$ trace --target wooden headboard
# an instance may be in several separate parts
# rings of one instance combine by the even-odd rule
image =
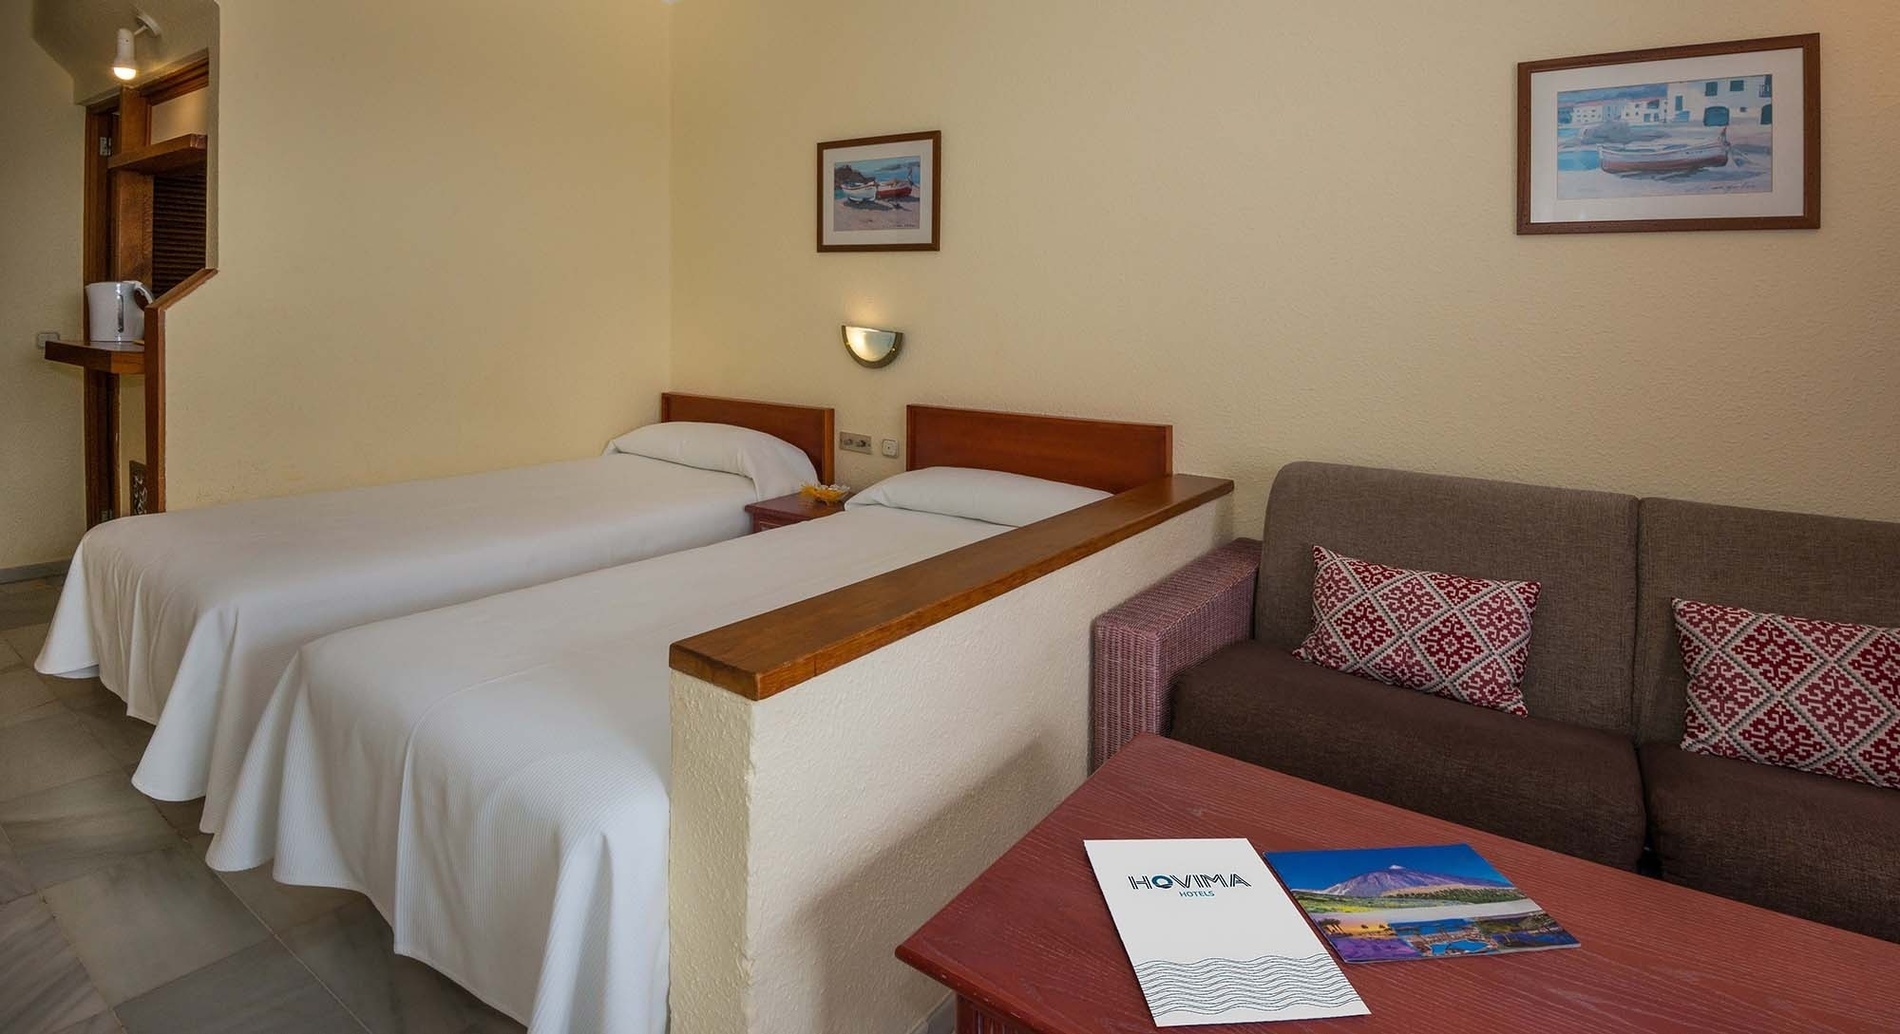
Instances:
[[[1172,425],[1131,423],[928,406],[907,406],[907,469],[941,466],[970,467],[1015,473],[1118,493],[1172,475]]]
[[[661,395],[661,420],[731,424],[760,431],[789,442],[807,454],[817,472],[819,483],[829,484],[835,481],[835,457],[834,410],[828,407],[814,407],[668,392]]]

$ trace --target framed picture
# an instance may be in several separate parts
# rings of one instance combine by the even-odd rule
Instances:
[[[1518,234],[1817,228],[1820,216],[1819,35],[1810,34],[1529,62],[1518,65]]]
[[[936,131],[824,142],[818,145],[817,180],[817,250],[821,252],[870,251],[937,251],[940,237],[941,133]]]

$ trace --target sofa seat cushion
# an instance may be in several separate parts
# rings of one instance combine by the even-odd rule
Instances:
[[[1900,791],[1736,760],[1695,754],[1664,743],[1644,745],[1641,754],[1654,847],[1664,877],[1687,886],[1900,943]]]
[[[1206,749],[1416,811],[1621,868],[1634,869],[1642,854],[1645,824],[1640,776],[1633,746],[1626,736],[1548,720],[1520,717],[1381,684],[1300,661],[1287,652],[1251,640],[1226,648],[1180,675],[1174,692],[1172,737]]]

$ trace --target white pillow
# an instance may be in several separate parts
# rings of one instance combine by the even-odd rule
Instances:
[[[795,493],[803,484],[816,482],[818,476],[808,456],[790,443],[760,431],[725,424],[676,421],[642,426],[609,442],[606,451],[642,456],[696,468],[742,475],[752,480],[759,500]]]
[[[951,467],[930,467],[893,476],[848,499],[846,508],[881,506],[961,517],[1019,528],[1110,496],[1109,492],[999,471]]]

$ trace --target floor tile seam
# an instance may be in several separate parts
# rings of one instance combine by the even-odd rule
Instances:
[[[239,902],[266,930],[274,941],[309,975],[319,988],[333,999],[351,1020],[366,1034],[374,1034],[363,1019],[356,1014],[342,998],[284,939],[281,932],[271,926],[251,904],[233,890],[218,870],[213,870],[201,859],[200,861]],[[318,916],[295,925],[300,926],[324,916]]]

